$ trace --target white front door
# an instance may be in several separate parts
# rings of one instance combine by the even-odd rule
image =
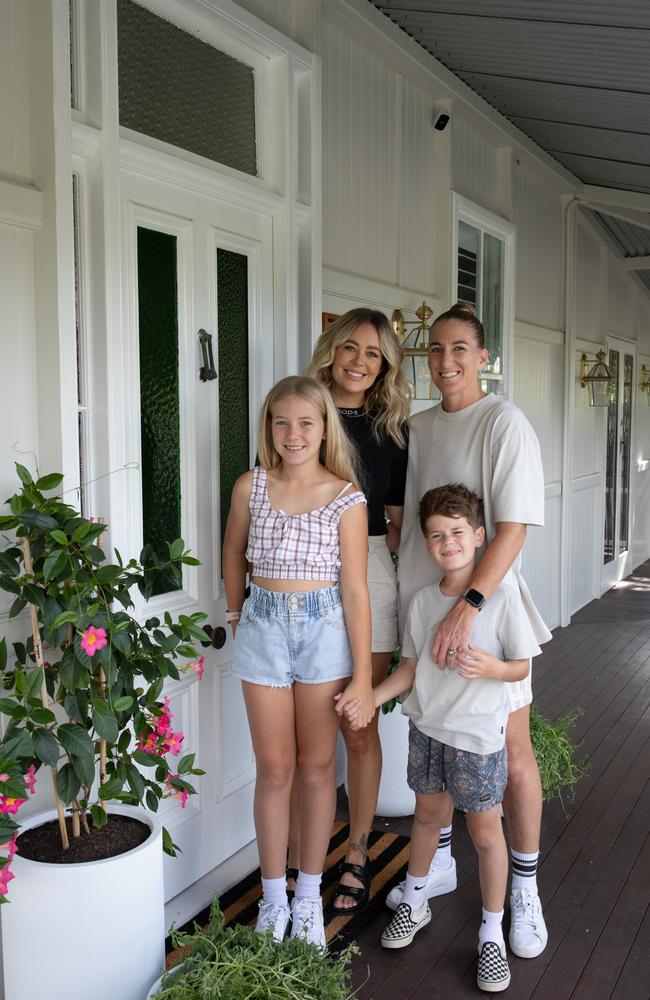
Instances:
[[[160,593],[140,612],[148,616],[206,611],[216,644],[205,647],[206,671],[200,683],[193,671],[167,687],[177,727],[206,775],[196,781],[199,794],[190,798],[184,811],[175,800],[164,801],[159,814],[183,853],[166,863],[165,889],[168,900],[254,839],[252,800],[255,769],[240,683],[231,671],[233,640],[224,622],[225,599],[221,577],[222,536],[233,480],[254,461],[256,420],[261,400],[274,379],[273,286],[273,217],[232,204],[224,197],[201,194],[125,171],[122,176],[126,254],[124,273],[128,291],[130,338],[139,373],[139,414],[132,416],[134,441],[140,434],[142,504],[134,502],[133,519],[142,525],[142,540],[160,546],[178,533],[201,561],[200,567],[186,567],[182,591]],[[210,370],[210,346],[217,378]]]
[[[602,559],[601,593],[609,589],[632,569],[628,564],[631,539],[631,512],[630,501],[633,397],[635,372],[635,348],[633,344],[609,337],[607,341],[608,352],[607,363],[612,379],[609,390],[609,402],[607,410],[604,516]]]

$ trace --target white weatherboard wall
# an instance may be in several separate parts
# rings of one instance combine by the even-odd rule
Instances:
[[[524,555],[524,570],[535,598],[551,627],[599,594],[603,520],[604,411],[588,407],[586,394],[576,386],[569,420],[565,428],[564,397],[567,380],[577,380],[580,352],[598,350],[608,332],[634,341],[647,336],[649,300],[634,279],[625,273],[594,229],[578,211],[577,242],[568,268],[566,256],[567,208],[582,186],[534,150],[490,109],[449,78],[445,70],[369,6],[354,0],[324,0],[319,34],[323,90],[323,309],[338,313],[359,304],[375,305],[389,313],[397,306],[413,310],[425,296],[437,312],[456,299],[451,286],[452,191],[497,214],[516,226],[514,401],[525,411],[540,439],[545,471],[546,521],[544,528],[530,528]],[[637,425],[632,486],[633,547],[627,571],[650,554],[650,529],[642,516],[650,507],[650,472],[645,472],[650,441],[643,422],[645,397],[637,392]],[[568,372],[565,350],[567,274],[573,275],[570,292],[576,368]],[[561,608],[562,525],[566,507],[566,606]],[[431,127],[441,109],[451,115],[444,133]]]

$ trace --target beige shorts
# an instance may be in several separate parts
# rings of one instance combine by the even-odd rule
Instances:
[[[368,572],[367,576],[371,610],[372,636],[371,646],[372,652],[392,652],[398,644],[397,593],[397,578],[394,565],[385,541],[385,536],[370,536],[368,547]]]
[[[532,664],[529,660],[529,671],[527,677],[522,680],[508,683],[506,685],[509,704],[509,712],[513,712],[526,706],[531,704],[533,700],[532,687]]]

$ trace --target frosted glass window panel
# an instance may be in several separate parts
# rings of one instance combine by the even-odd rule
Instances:
[[[617,508],[617,471],[618,443],[619,371],[619,352],[610,348],[608,366],[611,377],[609,385],[609,399],[607,411],[607,437],[605,494],[604,564],[610,563],[614,559],[615,532]]]
[[[619,553],[627,552],[629,546],[629,509],[630,505],[631,429],[633,382],[633,356],[625,353],[623,369],[623,388],[620,449],[621,474],[620,527]]]
[[[250,465],[249,418],[248,285],[248,259],[246,255],[219,248],[217,253],[218,361],[219,379],[219,457],[220,479],[221,535],[223,541],[233,486],[236,480]]]
[[[177,241],[175,236],[139,226],[137,233],[141,432],[142,503],[143,509],[143,542],[153,547],[161,558],[168,556],[167,543],[181,536],[180,416],[177,275]],[[175,588],[171,581],[161,577],[156,584],[155,593],[166,593]]]
[[[131,0],[118,0],[119,119],[122,126],[226,165],[253,176],[257,174],[255,116],[255,86],[253,70],[248,66],[142,7]]]
[[[458,301],[469,303],[478,309],[480,296],[481,231],[459,220],[458,229],[458,284],[457,293]]]
[[[485,233],[483,243],[483,288],[481,318],[485,333],[485,345],[489,353],[489,362],[485,369],[486,373],[502,374],[502,352],[504,265],[504,241]]]

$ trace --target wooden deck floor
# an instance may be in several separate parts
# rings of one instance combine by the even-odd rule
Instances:
[[[620,586],[578,612],[569,628],[557,630],[544,655],[536,661],[534,687],[537,707],[551,720],[577,706],[585,711],[574,731],[591,766],[565,816],[558,802],[544,807],[539,884],[550,938],[545,952],[535,960],[511,959],[512,984],[505,995],[515,1000],[648,1000],[650,996],[650,562]],[[390,952],[379,946],[384,917],[367,929],[358,940],[363,954],[355,960],[355,986],[367,980],[358,994],[361,1000],[462,1000],[479,995],[475,983],[475,952],[480,899],[475,857],[461,817],[455,817],[453,849],[460,880],[455,893],[432,900],[433,921],[407,950]],[[379,827],[408,833],[408,820],[376,820]]]

